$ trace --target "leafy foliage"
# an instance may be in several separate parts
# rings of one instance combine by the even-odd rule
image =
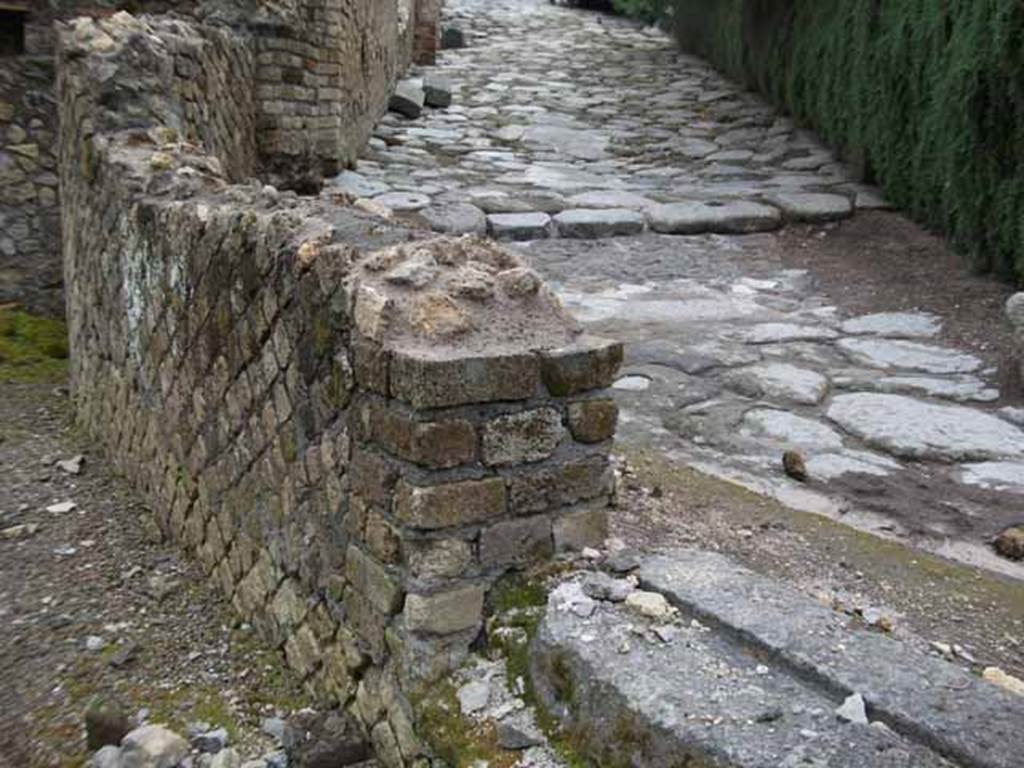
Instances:
[[[815,127],[890,198],[928,226],[947,234],[978,271],[992,270],[1024,281],[1024,4],[1018,0],[912,0],[673,0],[673,26],[683,46],[704,56],[735,77],[764,92],[800,120]]]

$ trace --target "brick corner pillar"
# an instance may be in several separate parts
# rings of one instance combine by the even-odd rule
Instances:
[[[429,66],[435,64],[440,40],[440,23],[443,0],[420,0],[417,4],[413,36],[413,58],[416,64]]]

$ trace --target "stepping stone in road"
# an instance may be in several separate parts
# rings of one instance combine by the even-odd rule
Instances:
[[[547,213],[534,212],[524,213],[494,214],[487,216],[488,229],[491,235],[497,240],[513,240],[520,241],[549,238],[550,234],[551,218]]]
[[[606,208],[642,210],[658,205],[655,201],[633,192],[608,190],[599,190],[575,195],[567,199],[568,205],[573,208],[600,209]]]
[[[784,216],[788,221],[803,222],[823,222],[839,220],[853,216],[853,207],[849,199],[842,195],[818,193],[779,193],[768,196],[767,201],[782,210]]]
[[[749,201],[733,201],[722,203],[693,201],[682,203],[672,203],[655,206],[647,211],[651,227],[654,231],[667,234],[696,234],[705,233],[740,234],[775,230],[781,226],[782,218],[780,211],[773,207]]]
[[[872,393],[853,393],[835,397],[826,415],[846,431],[873,447],[903,458],[942,461],[983,461],[1024,457],[1024,431],[995,416],[965,406],[932,404],[904,396]]]
[[[635,211],[624,209],[571,209],[558,214],[553,218],[559,235],[566,238],[582,238],[593,239],[623,235],[631,235],[641,233],[644,228],[644,215]]]
[[[423,87],[425,103],[428,106],[436,108],[446,108],[452,105],[452,86],[448,79],[436,74],[429,74],[424,79]]]
[[[398,83],[395,90],[389,101],[388,109],[411,119],[419,117],[422,112],[425,101],[425,92],[419,83],[413,80],[403,80]]]
[[[823,400],[828,389],[828,379],[816,372],[784,363],[765,363],[730,372],[726,378],[728,385],[738,392],[748,397],[790,402],[808,405],[816,405]]]

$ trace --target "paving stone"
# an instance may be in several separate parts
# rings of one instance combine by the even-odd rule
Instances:
[[[359,198],[374,198],[389,191],[388,185],[374,180],[353,171],[346,170],[329,180],[329,186]]]
[[[502,240],[530,240],[546,238],[551,235],[551,218],[547,213],[535,212],[529,213],[492,214],[487,217],[488,230],[495,239]]]
[[[800,341],[830,341],[839,338],[839,334],[831,328],[821,325],[802,325],[794,323],[765,323],[754,326],[743,334],[743,338],[750,344],[770,344]]]
[[[937,374],[973,373],[982,367],[982,361],[972,355],[950,349],[908,341],[867,338],[849,338],[838,341],[836,346],[855,362],[881,369],[899,368]]]
[[[482,619],[485,588],[480,585],[472,585],[429,595],[409,594],[406,599],[404,614],[406,626],[410,631],[436,635],[447,635],[478,627]]]
[[[849,433],[856,436],[872,447],[903,458],[945,461],[979,461],[1024,456],[1024,431],[991,414],[958,405],[937,405],[898,395],[866,393],[836,395],[827,411],[827,416]]]
[[[948,399],[960,402],[994,402],[1000,397],[997,389],[987,386],[983,380],[971,375],[957,375],[943,378],[928,376],[886,376],[861,383],[855,388],[894,394],[921,395]]]
[[[487,220],[483,211],[474,205],[467,203],[449,203],[451,204],[430,205],[419,212],[426,220],[433,230],[438,232],[457,235],[466,234],[480,235],[487,232]]]
[[[398,82],[394,92],[390,98],[388,108],[392,111],[411,119],[417,118],[421,115],[425,101],[425,94],[421,84],[413,80],[403,80]]]
[[[570,209],[555,215],[554,220],[559,235],[563,237],[592,239],[637,234],[644,230],[644,216],[633,210],[605,208],[607,209]]]
[[[385,193],[374,197],[373,201],[393,211],[400,212],[417,211],[427,207],[431,202],[431,198],[425,194],[395,191]]]
[[[843,444],[841,435],[832,428],[821,422],[794,414],[787,411],[762,408],[749,411],[744,415],[742,423],[751,435],[767,437],[785,446],[830,450],[842,450]]]
[[[823,222],[839,220],[850,217],[853,213],[853,207],[848,197],[842,195],[815,193],[781,193],[768,196],[767,201],[782,210],[784,217],[788,220],[799,222]]]
[[[637,193],[626,191],[600,190],[577,194],[568,198],[566,202],[571,208],[584,209],[620,209],[643,210],[659,204],[652,200]]]
[[[1015,493],[1024,493],[1024,462],[1004,461],[991,461],[963,465],[960,478],[965,484],[1001,491],[1007,491]]]
[[[843,333],[853,335],[864,334],[895,338],[924,338],[936,336],[942,329],[941,319],[929,313],[913,313],[889,312],[860,316],[846,321],[840,326]]]
[[[746,396],[754,398],[764,398],[807,405],[816,405],[823,400],[828,389],[828,379],[817,372],[785,363],[767,363],[729,372],[725,378],[729,385]]]
[[[652,230],[667,234],[698,234],[707,232],[733,234],[740,234],[775,230],[781,225],[781,214],[776,208],[749,201],[735,201],[720,203],[694,202],[663,204],[648,209],[647,214]]]

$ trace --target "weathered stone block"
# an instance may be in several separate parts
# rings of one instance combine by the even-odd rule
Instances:
[[[483,585],[473,585],[428,595],[409,594],[406,598],[404,613],[406,627],[413,632],[436,635],[446,635],[478,627],[482,618],[485,589]]]
[[[285,654],[290,667],[305,679],[315,671],[321,660],[321,649],[311,629],[303,624],[299,629],[289,636],[285,644]]]
[[[574,438],[578,441],[584,443],[597,443],[612,438],[615,433],[618,416],[618,406],[612,399],[596,399],[582,401],[570,404],[568,408],[568,420],[570,429]]]
[[[420,422],[400,410],[375,405],[370,408],[369,423],[371,437],[392,453],[401,458],[429,468],[452,468],[472,461],[476,458],[477,437],[475,428],[468,420],[460,419],[426,422]]]
[[[458,539],[439,539],[441,540],[407,541],[403,547],[411,572],[415,577],[424,579],[457,577],[463,575],[473,563],[473,550],[468,542]]]
[[[346,576],[351,585],[357,590],[378,610],[387,616],[397,611],[401,603],[403,591],[398,579],[390,574],[387,569],[354,545],[350,545],[346,555]]]
[[[551,520],[546,514],[533,517],[512,520],[498,523],[482,531],[480,539],[480,562],[485,567],[495,567],[517,565],[542,559],[551,556],[553,549]]]
[[[623,347],[621,343],[591,336],[582,336],[571,345],[542,353],[543,363],[542,373],[544,383],[552,394],[558,396],[572,395],[586,390],[610,387],[623,360]]]
[[[484,463],[493,466],[504,466],[541,461],[552,454],[565,434],[561,413],[553,408],[538,408],[498,417],[486,423],[482,431],[482,451]]]
[[[397,493],[395,513],[399,520],[414,528],[431,529],[454,527],[493,520],[505,514],[507,507],[507,495],[505,481],[501,478],[488,478],[483,480],[466,481],[441,485],[422,487],[401,483]]]
[[[600,548],[608,536],[608,515],[606,506],[602,505],[592,508],[586,508],[573,511],[556,518],[553,524],[554,547],[558,553],[569,550],[579,551],[587,547]]]
[[[596,455],[561,464],[518,473],[512,477],[510,484],[509,501],[513,514],[532,513],[574,504],[600,496],[610,494],[614,488],[614,477],[606,456]]]
[[[391,362],[390,389],[392,396],[405,401],[418,408],[430,408],[510,400],[523,400],[536,394],[540,381],[540,362],[535,355],[528,353],[513,353],[504,355],[445,358],[432,359],[426,356],[395,353]]]

